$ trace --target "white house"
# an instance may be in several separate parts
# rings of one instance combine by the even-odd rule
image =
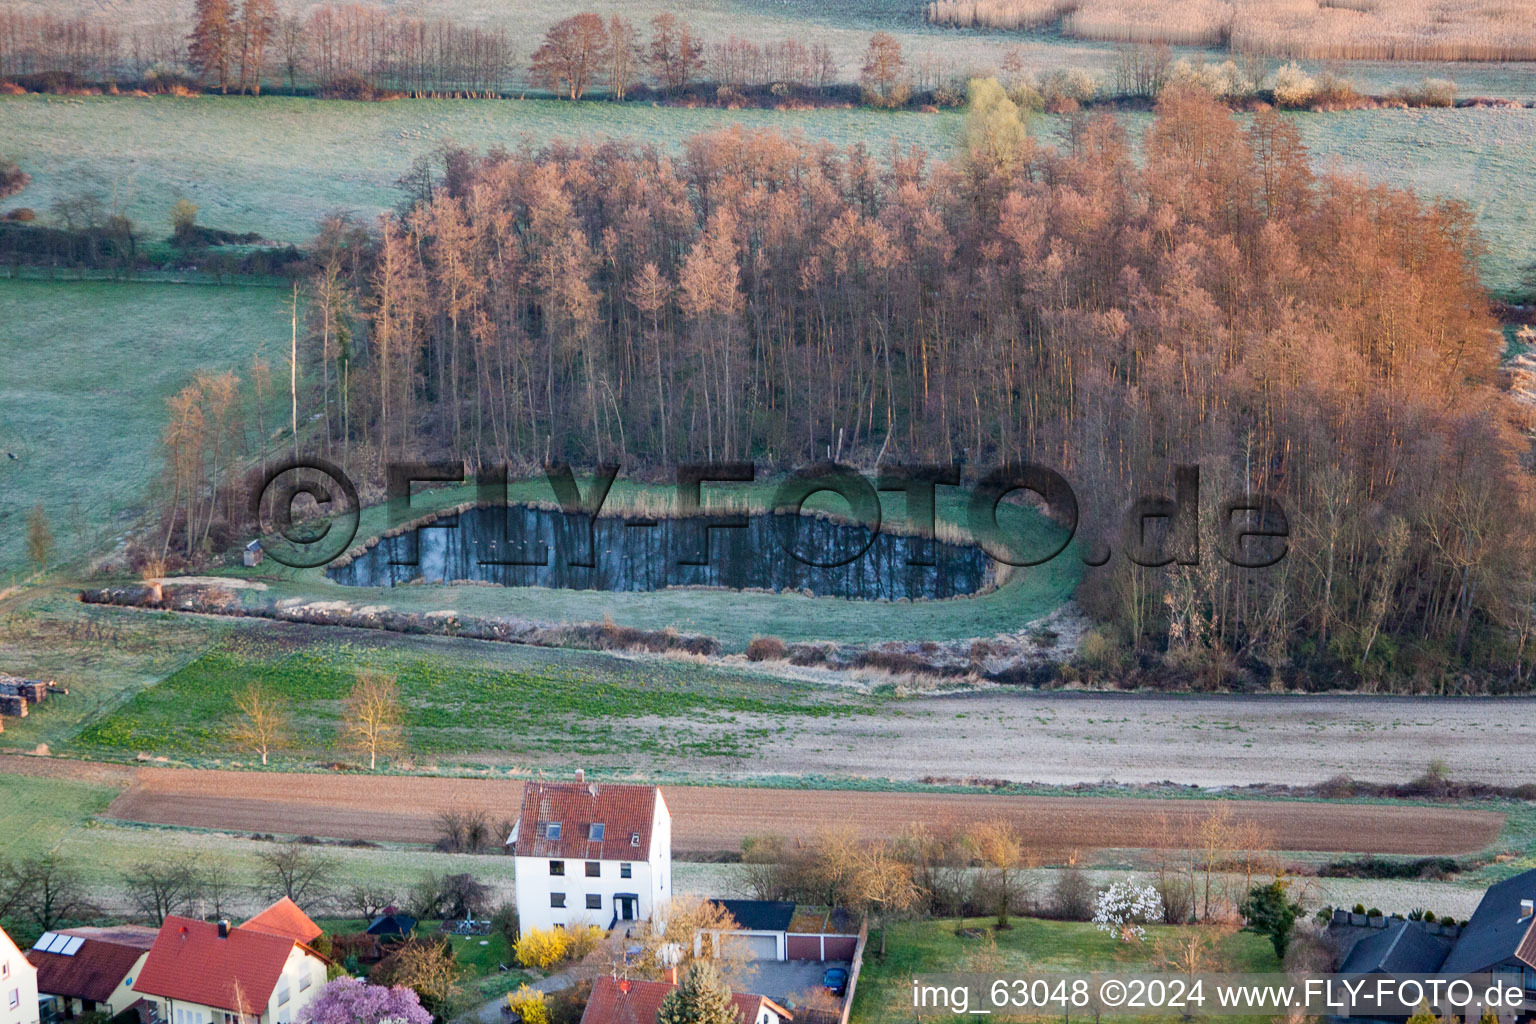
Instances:
[[[514,857],[516,900],[520,926],[524,930],[591,924],[606,928],[650,918],[655,908],[671,900],[671,815],[657,787],[588,783],[579,775],[574,783],[529,783],[525,788],[520,814],[507,843]]]
[[[286,898],[241,926],[170,916],[165,921],[132,988],[142,998],[157,1005],[159,1018],[171,1024],[290,1024],[326,983],[328,961],[308,946],[322,931]]]
[[[40,1019],[36,970],[6,933],[0,928],[0,1024],[38,1024]]]

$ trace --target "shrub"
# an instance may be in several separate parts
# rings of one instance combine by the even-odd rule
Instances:
[[[29,175],[22,171],[18,165],[10,160],[0,159],[0,199],[21,191],[30,181]]]
[[[1096,673],[1111,673],[1118,670],[1122,663],[1122,652],[1119,644],[1111,637],[1098,629],[1088,631],[1083,637],[1078,648],[1078,659],[1083,667]]]
[[[1366,907],[1361,903],[1356,903],[1352,909],[1352,913],[1358,915],[1362,915],[1366,914]]]
[[[1318,80],[1317,86],[1309,105],[1314,110],[1323,110],[1359,107],[1362,103],[1362,98],[1352,82],[1329,72]]]
[[[1099,82],[1093,75],[1080,69],[1054,70],[1042,78],[1039,85],[1039,91],[1044,99],[1046,109],[1051,111],[1068,112],[1093,99],[1099,93]]]
[[[565,933],[568,938],[568,944],[565,957],[572,960],[579,960],[596,950],[602,942],[605,935],[603,928],[589,924],[576,926],[566,929]]]
[[[1302,108],[1310,104],[1317,92],[1318,86],[1316,81],[1293,61],[1274,71],[1272,83],[1272,92],[1278,106],[1291,109]]]
[[[746,652],[748,660],[755,662],[774,660],[782,660],[787,657],[787,647],[783,640],[775,636],[754,636],[748,644]]]
[[[543,993],[531,990],[525,983],[518,990],[508,993],[506,999],[508,1008],[520,1018],[524,1024],[550,1024],[550,1012]]]
[[[564,931],[553,929],[546,930],[532,929],[521,936],[514,946],[514,955],[523,966],[541,970],[545,970],[564,959],[571,945],[571,935]]]
[[[1094,911],[1095,890],[1085,874],[1073,864],[1059,872],[1053,894],[1053,908],[1057,916],[1064,920],[1085,921],[1091,917]]]
[[[1416,85],[1398,88],[1397,95],[1410,106],[1443,108],[1455,106],[1456,86],[1454,82],[1446,79],[1426,78]]]
[[[1446,926],[1454,926],[1457,922],[1454,917],[1448,915],[1440,918],[1439,923]]]
[[[36,218],[35,211],[30,208],[20,207],[9,211],[5,215],[5,220],[16,222],[33,222]]]
[[[1369,918],[1379,918],[1384,916],[1380,909],[1373,907],[1366,912],[1366,916]]]

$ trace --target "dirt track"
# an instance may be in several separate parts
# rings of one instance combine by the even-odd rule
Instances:
[[[667,786],[663,790],[674,817],[674,848],[702,852],[737,850],[745,836],[772,833],[791,838],[811,835],[826,824],[845,823],[870,836],[891,836],[909,823],[921,821],[939,828],[1000,816],[1012,818],[1033,838],[1043,854],[1108,847],[1129,848],[1156,846],[1162,816],[1178,818],[1205,813],[1209,801],[1118,798],[921,794]],[[126,820],[236,831],[297,834],[377,841],[430,842],[438,835],[433,819],[441,808],[463,802],[486,808],[496,820],[515,818],[523,784],[504,780],[312,775],[143,768],[121,770],[132,782],[107,810],[109,816]],[[1382,804],[1360,805],[1250,801],[1235,809],[1275,832],[1282,849],[1417,855],[1467,853],[1488,847],[1498,835],[1504,817],[1492,812]]]

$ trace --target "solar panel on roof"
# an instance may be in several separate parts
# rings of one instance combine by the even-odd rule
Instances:
[[[84,941],[83,937],[73,936],[68,936],[65,945],[58,952],[66,956],[72,956],[77,953]]]
[[[56,933],[50,931],[42,934],[34,944],[33,949],[41,951],[47,951],[47,946],[57,937]]]
[[[41,947],[42,951],[49,953],[60,953],[69,942],[70,936],[62,935],[55,933],[50,933],[51,936],[47,945]]]

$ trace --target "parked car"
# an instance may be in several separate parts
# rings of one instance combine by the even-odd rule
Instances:
[[[840,967],[832,967],[825,971],[822,984],[827,992],[840,998],[846,994],[849,978],[849,973],[847,969]]]

